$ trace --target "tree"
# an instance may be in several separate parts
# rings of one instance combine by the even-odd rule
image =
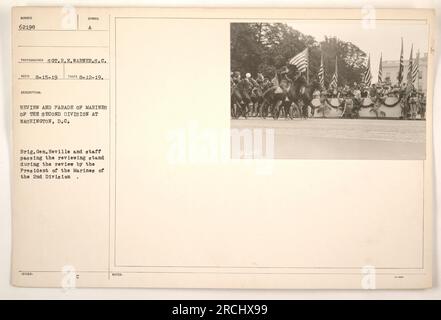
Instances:
[[[364,52],[355,45],[349,42],[345,42],[335,37],[325,37],[325,40],[320,43],[324,58],[325,70],[329,70],[325,74],[325,82],[330,80],[334,72],[335,66],[335,58],[337,57],[339,85],[349,85],[355,82],[360,82],[362,75],[366,69],[365,63],[367,58],[366,52]]]
[[[263,56],[262,47],[259,43],[258,34],[257,36],[256,31],[247,24],[239,23],[231,27],[231,66],[232,70],[243,72],[250,72],[255,74]]]

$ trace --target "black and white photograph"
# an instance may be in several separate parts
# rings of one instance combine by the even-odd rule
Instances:
[[[364,20],[298,20],[275,22],[230,23],[230,30],[232,158],[250,159],[263,158],[286,159],[357,159],[400,160],[425,159],[428,46],[428,26],[424,21],[404,20],[378,20],[371,24]],[[263,140],[263,153],[248,145],[257,139]]]

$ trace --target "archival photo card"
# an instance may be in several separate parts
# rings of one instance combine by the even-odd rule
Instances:
[[[432,285],[432,112],[434,41],[434,10],[255,8],[177,8],[37,7],[21,6],[12,10],[12,199],[12,244],[11,283],[19,287],[146,287],[153,288],[321,289],[427,288]]]

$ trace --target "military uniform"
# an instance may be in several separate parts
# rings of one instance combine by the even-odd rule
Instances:
[[[419,107],[419,100],[415,93],[413,92],[412,91],[408,100],[410,111],[411,117],[412,119],[416,119]]]
[[[243,79],[238,83],[238,88],[242,97],[243,102],[248,104],[249,103],[251,102],[251,98],[250,96],[252,88],[252,84],[247,78]]]

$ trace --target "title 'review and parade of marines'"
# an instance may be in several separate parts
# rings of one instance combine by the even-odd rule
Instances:
[[[403,43],[401,39],[401,49],[398,74],[396,81],[392,82],[390,78],[384,78],[382,73],[383,67],[382,56],[380,59],[377,82],[372,84],[370,57],[366,60],[366,69],[361,76],[360,81],[351,84],[339,85],[338,65],[336,56],[335,65],[330,83],[326,87],[325,80],[325,71],[322,52],[319,70],[314,80],[310,81],[308,47],[298,53],[283,66],[271,74],[240,72],[235,70],[231,70],[231,118],[236,119],[246,119],[250,117],[269,118],[278,119],[282,117],[287,119],[328,118],[345,118],[349,119],[364,118],[382,118],[408,120],[425,119],[426,97],[423,91],[418,87],[419,75],[419,52],[413,58],[413,44],[412,46],[406,75],[404,70]]]

